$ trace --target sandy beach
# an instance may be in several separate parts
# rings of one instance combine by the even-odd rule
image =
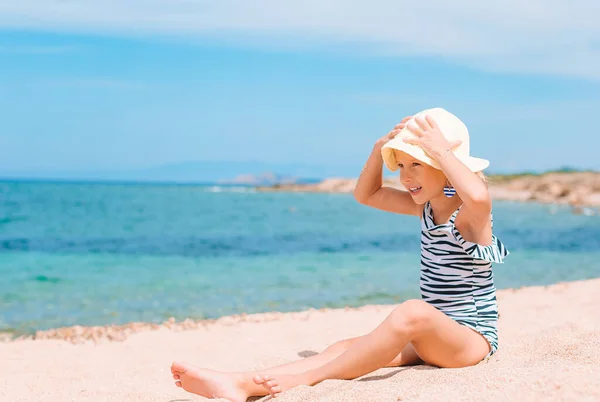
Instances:
[[[314,310],[295,313],[273,313],[223,318],[215,321],[196,323],[193,329],[184,329],[184,325],[149,327],[115,342],[102,335],[94,342],[75,343],[59,339],[30,339],[0,343],[0,401],[143,401],[178,402],[207,400],[175,388],[168,368],[173,359],[181,359],[202,366],[224,371],[253,370],[302,358],[319,351],[339,339],[363,334],[378,324],[393,306],[366,306],[358,309]],[[314,387],[300,387],[283,394],[280,401],[501,401],[538,401],[542,400],[571,401],[595,401],[600,399],[600,377],[597,372],[600,361],[600,328],[598,324],[600,300],[600,279],[546,286],[499,291],[500,322],[500,351],[491,358],[473,367],[462,369],[441,369],[424,366],[382,369],[353,381],[326,381]]]

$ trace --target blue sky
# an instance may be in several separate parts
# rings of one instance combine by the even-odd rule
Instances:
[[[268,0],[244,2],[234,0],[208,1],[126,0],[79,3],[35,0],[10,0],[0,5],[0,175],[46,176],[132,170],[193,161],[262,161],[281,166],[292,163],[338,167],[337,174],[357,175],[374,141],[405,116],[428,107],[443,106],[466,121],[472,136],[472,153],[491,160],[491,172],[550,169],[566,165],[600,170],[600,134],[595,121],[600,105],[600,29],[592,16],[600,14],[600,7],[591,1],[554,1],[541,8],[515,1],[489,2],[462,1],[453,3],[434,1],[418,4],[379,0],[359,6],[336,0],[287,3]]]

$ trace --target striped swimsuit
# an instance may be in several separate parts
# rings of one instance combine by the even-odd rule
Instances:
[[[421,258],[420,287],[422,299],[435,307],[457,322],[470,328],[483,335],[490,344],[491,350],[487,358],[498,350],[498,336],[496,327],[498,316],[496,293],[492,270],[492,263],[502,263],[504,258],[509,254],[504,245],[493,234],[491,246],[484,246],[464,240],[454,224],[459,208],[453,214],[447,223],[435,225],[431,206],[428,201],[424,207],[421,223]]]

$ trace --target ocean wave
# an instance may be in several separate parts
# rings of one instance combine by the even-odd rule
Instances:
[[[310,233],[273,236],[244,235],[217,237],[201,237],[197,236],[179,237],[144,237],[122,238],[72,239],[56,238],[9,238],[0,240],[0,251],[4,251],[93,254],[98,253],[145,255],[168,255],[192,257],[262,256],[266,255],[304,253],[330,254],[371,250],[389,251],[418,250],[418,240],[413,236],[388,236],[375,239],[369,238],[341,238],[337,236],[327,236]]]
[[[257,191],[253,187],[237,186],[211,186],[207,187],[204,187],[204,191],[211,193],[254,193]]]
[[[27,221],[29,218],[26,216],[9,216],[5,217],[0,217],[0,225],[2,225],[19,222]]]
[[[61,279],[56,277],[52,277],[44,275],[40,275],[33,277],[33,281],[45,283],[57,283],[61,282]]]
[[[331,254],[370,251],[395,252],[409,251],[419,253],[419,237],[407,234],[384,234],[371,236],[327,234],[308,232],[290,234],[264,235],[249,234],[224,236],[143,236],[124,238],[89,238],[85,239],[57,238],[0,238],[0,252],[7,251],[59,253],[100,253],[146,255],[164,255],[202,257],[257,256],[302,253]],[[511,229],[497,233],[504,242],[511,245],[510,250],[529,250],[570,252],[597,251],[600,247],[600,228],[589,227],[572,230],[543,232],[529,235],[518,229]]]

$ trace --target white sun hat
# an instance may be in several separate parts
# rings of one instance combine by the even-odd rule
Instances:
[[[384,163],[390,171],[396,171],[399,167],[395,155],[394,150],[399,150],[437,169],[441,169],[438,163],[424,151],[421,146],[405,143],[402,139],[409,138],[416,138],[415,134],[408,128],[409,123],[418,127],[415,119],[418,117],[430,116],[436,123],[447,140],[450,142],[457,140],[462,140],[461,144],[452,150],[456,157],[466,165],[472,172],[478,172],[483,170],[488,167],[490,163],[488,160],[474,157],[470,155],[470,142],[469,133],[467,127],[458,117],[442,108],[437,107],[422,111],[413,116],[406,124],[406,126],[391,140],[386,143],[381,150]]]

